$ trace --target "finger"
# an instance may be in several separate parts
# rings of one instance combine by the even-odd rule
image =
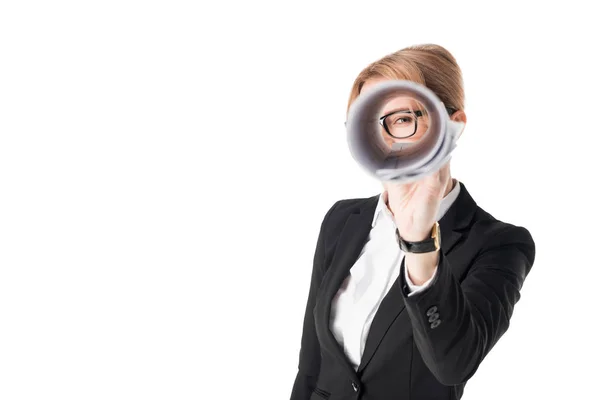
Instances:
[[[448,164],[444,165],[440,170],[440,180],[443,184],[444,183],[448,180],[450,171],[449,172],[449,168]]]

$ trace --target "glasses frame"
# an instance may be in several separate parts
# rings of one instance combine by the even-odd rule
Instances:
[[[418,118],[423,116],[423,112],[420,110],[414,111],[416,112],[410,111],[394,111],[383,116],[379,118],[379,122],[389,136],[395,139],[406,139],[412,137],[417,132],[418,128]],[[413,114],[417,117],[415,120],[415,128],[412,134],[404,137],[397,137],[392,135],[389,131],[384,121],[388,116],[401,112],[408,114]],[[445,108],[448,113],[450,117],[452,115],[458,110],[452,108],[446,107]]]

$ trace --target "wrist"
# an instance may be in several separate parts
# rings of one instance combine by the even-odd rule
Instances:
[[[421,286],[426,282],[431,279],[439,263],[439,250],[434,251],[434,252],[418,254],[412,253],[407,253],[405,256],[405,267],[412,283],[417,286]]]
[[[431,226],[426,229],[414,229],[410,231],[402,232],[399,231],[399,234],[402,239],[409,242],[419,242],[431,238],[431,236],[435,227],[435,221]]]

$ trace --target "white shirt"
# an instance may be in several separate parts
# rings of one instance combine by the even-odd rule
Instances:
[[[345,279],[332,302],[330,318],[330,327],[334,336],[343,348],[346,355],[356,370],[360,364],[369,330],[375,315],[382,301],[398,277],[404,253],[397,243],[395,234],[396,226],[393,216],[386,205],[387,192],[383,191],[379,198],[372,223],[372,227],[367,240],[357,260],[350,270],[350,275]],[[455,184],[452,190],[442,199],[437,218],[437,222],[441,219],[459,195],[460,185],[455,179]],[[406,267],[405,276],[410,292],[409,296],[425,289],[431,282],[437,272],[437,266],[432,278],[420,286],[415,285],[410,281]]]

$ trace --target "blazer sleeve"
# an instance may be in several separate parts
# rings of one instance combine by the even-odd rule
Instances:
[[[304,318],[299,357],[298,371],[294,383],[291,395],[291,400],[309,400],[316,385],[320,369],[321,356],[320,355],[320,345],[316,334],[313,310],[315,306],[317,292],[321,283],[324,273],[325,249],[325,231],[329,218],[333,211],[339,203],[339,200],[329,210],[326,214],[322,222],[317,242],[313,263],[310,285]]]
[[[485,241],[486,245],[478,253],[467,275],[460,284],[453,274],[450,262],[441,251],[437,272],[431,284],[424,290],[409,297],[406,292],[402,290],[408,313],[412,323],[414,340],[424,362],[441,384],[448,385],[456,385],[466,382],[475,372],[484,358],[508,328],[515,304],[520,298],[520,291],[525,279],[533,264],[535,256],[535,245],[528,229],[507,224]],[[399,283],[404,287],[404,260],[401,266]]]

